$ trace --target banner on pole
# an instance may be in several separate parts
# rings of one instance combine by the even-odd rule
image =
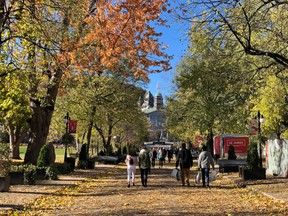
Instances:
[[[249,125],[249,132],[248,130],[249,135],[256,135],[258,132],[258,123],[257,119],[252,119]]]
[[[76,133],[77,127],[77,120],[70,120],[69,123],[69,133]]]

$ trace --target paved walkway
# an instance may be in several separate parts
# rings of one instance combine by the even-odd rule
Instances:
[[[212,183],[210,188],[204,188],[194,183],[194,178],[197,171],[193,170],[191,179],[192,187],[180,187],[181,184],[170,176],[174,163],[169,166],[164,166],[164,169],[152,169],[149,178],[147,188],[142,187],[140,183],[139,170],[135,187],[127,188],[126,179],[126,168],[122,163],[114,167],[111,165],[96,165],[95,170],[77,171],[68,176],[61,176],[60,181],[52,181],[40,182],[35,186],[12,186],[9,193],[0,193],[1,209],[8,208],[25,208],[25,210],[18,212],[19,215],[204,215],[288,215],[288,207],[287,203],[280,201],[275,201],[249,189],[254,188],[258,190],[255,185],[245,182],[248,187],[240,188],[234,182],[240,181],[236,175],[224,175],[224,179],[220,177]],[[287,191],[287,179],[281,179],[281,184],[286,184]],[[264,185],[269,187],[273,185],[271,180],[270,184]]]

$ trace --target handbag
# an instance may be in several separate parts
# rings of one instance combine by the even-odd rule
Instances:
[[[176,178],[177,182],[178,181],[181,179],[180,170],[175,168],[172,170],[171,176],[175,178]]]
[[[196,184],[199,184],[201,179],[201,173],[202,175],[201,171],[198,171],[198,172],[195,179]]]
[[[212,170],[211,175],[209,177],[209,181],[211,182],[215,180],[216,180],[217,174],[216,170]]]

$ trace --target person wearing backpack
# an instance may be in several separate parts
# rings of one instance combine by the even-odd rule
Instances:
[[[150,160],[149,153],[146,147],[147,146],[142,146],[142,149],[140,150],[139,157],[139,166],[141,174],[141,182],[143,187],[147,187],[148,174],[150,173]]]
[[[132,183],[134,187],[135,185],[135,179],[136,171],[137,157],[135,153],[131,151],[127,154],[125,162],[127,166],[127,177],[128,187],[130,187],[130,180],[132,176]]]
[[[184,187],[186,182],[188,188],[190,185],[190,181],[189,183],[190,175],[190,168],[191,168],[193,164],[193,160],[192,155],[190,151],[191,150],[186,149],[186,143],[182,143],[182,147],[180,151],[178,153],[176,159],[176,169],[177,169],[179,164],[180,164],[181,178],[182,182],[182,186]]]

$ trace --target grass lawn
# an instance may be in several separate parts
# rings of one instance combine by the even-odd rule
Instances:
[[[64,157],[65,149],[64,147],[56,146],[58,147],[54,146],[55,148],[56,162],[62,162],[64,161]],[[20,156],[23,160],[24,159],[27,147],[27,145],[21,145],[20,148]],[[71,147],[67,150],[67,157],[69,157],[69,152],[73,153],[77,152],[75,151],[77,150]]]

